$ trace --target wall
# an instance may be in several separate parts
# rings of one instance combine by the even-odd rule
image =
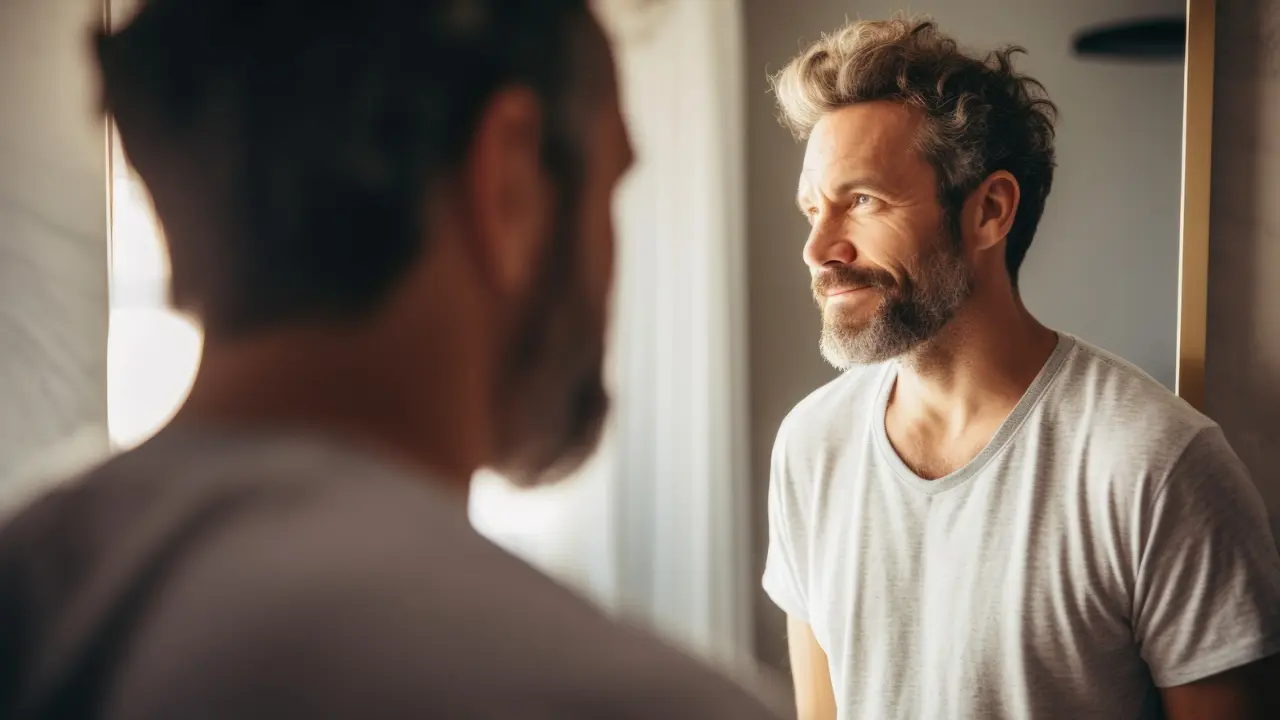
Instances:
[[[1280,6],[1255,0],[1218,0],[1216,47],[1208,327],[1206,366],[1206,411],[1221,424],[1239,455],[1248,465],[1270,508],[1273,532],[1280,536],[1280,443],[1280,284],[1280,150]]]
[[[106,451],[107,218],[106,146],[104,130],[92,109],[96,92],[88,62],[88,30],[93,19],[102,17],[102,3],[85,0],[3,0],[0,4],[0,178],[0,399],[0,514],[28,491],[28,481],[43,471],[55,472],[78,457],[96,456]]]
[[[1057,148],[1059,166],[1045,218],[1021,276],[1027,306],[1046,322],[1127,357],[1170,386],[1173,380],[1176,310],[1182,71],[1180,63],[1111,63],[1076,59],[1069,54],[1072,35],[1083,27],[1137,16],[1181,14],[1185,6],[1178,0],[952,0],[745,0],[747,21],[748,91],[748,179],[751,340],[752,458],[756,488],[754,523],[756,569],[762,567],[765,538],[764,500],[769,452],[778,423],[798,399],[833,376],[817,354],[819,318],[808,293],[808,277],[799,255],[808,229],[791,200],[803,151],[777,123],[765,78],[821,32],[838,27],[847,17],[882,18],[906,6],[917,12],[929,12],[963,44],[984,50],[1012,42],[1030,50],[1019,66],[1043,82],[1061,110]],[[784,619],[757,590],[757,645],[764,661],[780,666],[785,656]]]

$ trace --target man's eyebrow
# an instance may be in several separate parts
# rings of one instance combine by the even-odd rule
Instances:
[[[836,198],[845,196],[858,191],[864,191],[879,194],[888,194],[885,189],[869,178],[861,177],[841,182],[831,191],[831,196]],[[808,198],[811,192],[811,186],[807,186],[796,194],[796,203],[803,213],[808,210],[804,201]]]

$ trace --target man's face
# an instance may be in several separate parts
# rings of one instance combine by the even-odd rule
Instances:
[[[936,175],[914,144],[923,119],[919,113],[894,102],[869,102],[827,113],[810,134],[796,201],[812,227],[802,255],[811,272],[814,297],[823,315],[821,349],[825,358],[838,369],[888,360],[911,352],[937,335],[968,297],[971,290],[971,274],[960,243],[939,201]]]
[[[499,401],[519,406],[507,412],[503,472],[514,482],[524,485],[551,482],[576,468],[595,449],[609,407],[604,381],[605,344],[614,259],[613,194],[632,161],[632,151],[614,83],[612,58],[601,34],[592,36],[599,63],[609,76],[581,106],[579,174],[576,188],[557,188],[555,192],[563,194],[547,238],[542,277],[535,281],[520,330],[510,352],[511,393]]]

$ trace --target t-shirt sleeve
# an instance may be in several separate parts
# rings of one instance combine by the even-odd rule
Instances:
[[[1160,486],[1141,519],[1138,539],[1141,545],[1133,602],[1135,639],[1158,687],[1181,686],[1280,653],[1280,556],[1270,532],[1263,503],[1244,466],[1216,426],[1204,429],[1190,442],[1164,484]]]
[[[762,583],[764,589],[773,602],[791,617],[805,622],[809,620],[807,590],[808,566],[808,512],[805,488],[800,485],[789,465],[787,431],[789,421],[785,421],[779,432],[772,452],[768,498],[769,541]]]

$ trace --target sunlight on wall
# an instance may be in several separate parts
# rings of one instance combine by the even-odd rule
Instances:
[[[171,308],[168,301],[169,264],[166,250],[146,190],[135,177],[117,173],[112,184],[111,305],[108,344],[108,424],[111,443],[118,449],[127,449],[141,443],[163,427],[186,399],[198,367],[203,334],[195,321]]]

